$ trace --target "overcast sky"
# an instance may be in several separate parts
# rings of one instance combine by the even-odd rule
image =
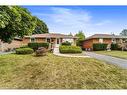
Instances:
[[[127,6],[22,6],[28,9],[32,14],[32,15],[36,16],[41,19],[48,25],[49,31],[49,32],[54,33],[58,33],[69,34],[70,32],[73,34],[77,33],[79,30],[83,30],[86,36],[91,36],[89,35],[104,33],[109,34],[113,33],[118,34],[123,30],[121,29],[127,28]]]

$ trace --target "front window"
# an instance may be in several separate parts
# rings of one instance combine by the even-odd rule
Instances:
[[[100,38],[99,41],[99,43],[103,43],[103,38]]]
[[[50,38],[47,38],[47,42],[50,43]]]
[[[35,42],[35,38],[31,38],[30,40],[31,42]]]

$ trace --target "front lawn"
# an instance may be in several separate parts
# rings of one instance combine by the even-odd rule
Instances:
[[[48,89],[46,88],[54,89],[52,88],[62,89],[66,88],[67,89],[106,89],[116,89],[127,88],[127,70],[124,70],[112,65],[107,64],[101,61],[96,60],[91,58],[75,58],[59,57],[52,54],[48,54],[47,56],[41,57],[35,57],[32,55],[22,55],[10,54],[8,55],[1,55],[0,58],[0,88],[8,88],[37,89]]]
[[[94,51],[97,53],[107,55],[114,56],[115,57],[127,59],[127,51]]]

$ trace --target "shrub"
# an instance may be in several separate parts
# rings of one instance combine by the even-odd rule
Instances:
[[[16,54],[32,54],[34,52],[33,49],[29,48],[19,48],[17,49],[16,50]]]
[[[106,50],[108,44],[104,44],[96,43],[98,44],[93,44],[93,50],[95,51]]]
[[[67,41],[65,43],[64,41],[61,45],[71,46],[71,43]]]
[[[118,50],[118,44],[111,44],[111,50]]]
[[[29,48],[28,45],[24,45],[19,48]]]
[[[76,46],[65,46],[63,45],[59,47],[60,54],[61,53],[82,53],[82,49],[80,47]]]
[[[47,49],[49,47],[49,43],[28,43],[28,46],[33,49],[36,50],[40,47],[43,47]]]

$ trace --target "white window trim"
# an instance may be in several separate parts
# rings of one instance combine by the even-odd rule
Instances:
[[[99,38],[99,43],[103,43],[103,38]]]

